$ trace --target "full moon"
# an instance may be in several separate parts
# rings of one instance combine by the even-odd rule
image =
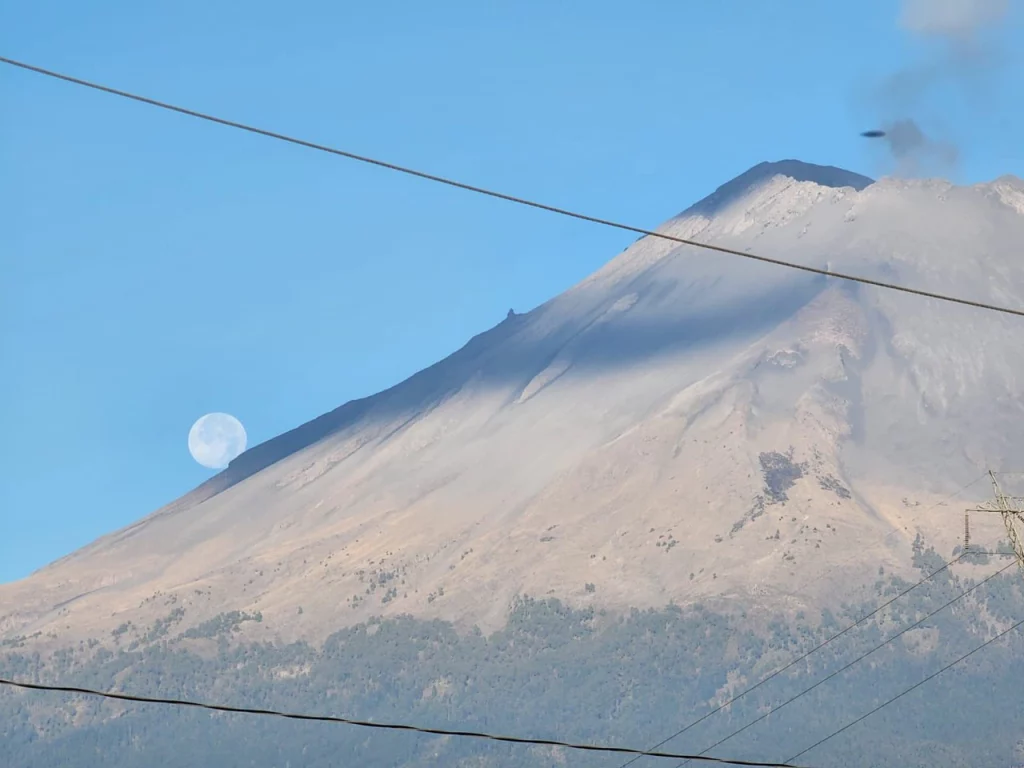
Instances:
[[[191,456],[202,466],[213,469],[222,469],[245,450],[247,437],[244,427],[238,419],[226,413],[209,413],[198,419],[190,429],[188,437],[188,446]]]

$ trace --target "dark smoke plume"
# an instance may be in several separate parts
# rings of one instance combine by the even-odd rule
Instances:
[[[965,97],[983,115],[985,100],[993,97],[991,83],[1000,63],[999,51],[985,35],[1007,17],[1010,0],[903,0],[900,24],[908,33],[928,46],[930,54],[917,66],[893,73],[876,92],[874,100],[882,115],[881,138],[885,143],[900,175],[913,175],[935,171],[946,172],[955,168],[961,152],[953,142],[933,138],[923,126],[963,108],[955,96]]]

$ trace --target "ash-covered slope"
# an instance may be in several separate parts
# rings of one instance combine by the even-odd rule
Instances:
[[[445,360],[387,391],[339,409],[250,451],[191,495],[15,584],[0,587],[0,633],[7,637],[35,635],[59,644],[88,637],[108,638],[117,626],[140,634],[173,616],[174,634],[230,611],[261,612],[260,633],[315,638],[368,615],[406,613],[497,625],[517,592],[622,608],[721,597],[752,598],[777,609],[832,602],[878,572],[909,567],[911,542],[919,531],[947,552],[963,526],[956,512],[925,509],[988,466],[1002,467],[1023,453],[1021,322],[994,314],[850,284],[647,237],[585,281],[528,314],[510,317]],[[1024,183],[1012,177],[968,188],[935,181],[870,180],[844,171],[789,161],[758,166],[664,225],[662,231],[841,271],[1012,306],[1024,306]]]

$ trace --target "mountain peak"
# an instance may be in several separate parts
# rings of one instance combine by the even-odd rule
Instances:
[[[742,605],[828,607],[840,583],[852,601],[876,583],[878,570],[909,575],[916,533],[946,553],[958,546],[956,526],[937,525],[926,510],[986,466],[1010,465],[1024,450],[1018,382],[1024,379],[1016,326],[994,316],[787,270],[708,254],[650,236],[632,244],[595,275],[531,312],[515,313],[441,361],[385,391],[345,405],[249,450],[196,491],[20,582],[0,587],[0,644],[22,638],[43,649],[95,639],[116,648],[121,626],[139,627],[138,643],[190,641],[232,616],[260,614],[258,637],[316,642],[338,629],[379,616],[408,615],[500,628],[516,595],[537,595],[615,611],[723,599]],[[1024,193],[1011,185],[932,189],[941,182],[872,180],[840,169],[786,161],[758,164],[694,207],[694,215],[668,225],[673,235],[792,261],[1017,306],[1024,295],[1024,267],[1016,257],[1024,224]],[[999,541],[999,520],[993,529],[975,531],[980,541]]]
[[[694,205],[685,212],[689,214],[697,213],[709,216],[713,215],[740,197],[778,176],[785,176],[799,182],[811,182],[824,187],[838,188],[851,187],[858,192],[874,183],[874,179],[840,168],[809,163],[793,159],[771,162],[762,162],[719,187],[715,192]]]

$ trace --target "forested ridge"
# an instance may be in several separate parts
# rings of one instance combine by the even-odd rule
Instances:
[[[148,695],[449,728],[647,748],[811,648],[910,585],[880,573],[874,602],[844,606],[818,617],[770,618],[755,606],[719,605],[670,606],[620,615],[571,608],[555,600],[518,599],[504,628],[490,635],[408,617],[372,621],[338,631],[322,645],[239,642],[238,626],[261,616],[228,613],[187,637],[174,631],[174,616],[138,632],[130,648],[96,640],[42,659],[29,643],[9,643],[0,660],[2,676]],[[6,767],[99,765],[108,768],[163,766],[380,766],[618,766],[625,760],[619,756],[189,710],[42,693],[0,690],[0,720]],[[1024,761],[1017,742],[1024,738],[1024,705],[1020,691],[1024,637],[1015,632],[802,758],[802,765],[879,765],[1010,766]],[[748,759],[784,760],[893,696],[1024,617],[1024,593],[1015,567],[825,684],[719,747],[713,754]],[[954,567],[922,585],[870,620],[666,746],[675,752],[699,752],[962,593],[974,583]],[[922,576],[941,566],[941,558],[919,546],[914,560]],[[638,765],[668,764],[648,757]]]

